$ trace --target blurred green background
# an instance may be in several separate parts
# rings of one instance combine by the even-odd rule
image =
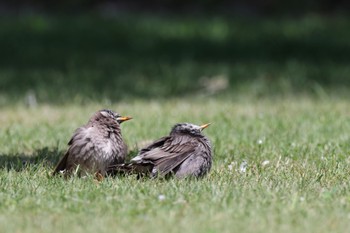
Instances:
[[[93,0],[34,1],[18,0],[5,3],[0,1],[0,220],[1,232],[153,232],[285,232],[348,232],[350,207],[350,113],[349,109],[350,85],[350,29],[349,0],[266,1],[162,0],[117,1]],[[138,179],[132,176],[112,178],[96,183],[92,179],[64,179],[50,176],[56,163],[65,153],[69,139],[76,128],[85,123],[94,111],[106,107],[135,118],[122,126],[123,136],[130,149],[128,158],[135,156],[138,150],[157,138],[168,134],[171,127],[175,122],[214,123],[204,133],[212,142],[214,155],[212,172],[201,181],[184,180]],[[241,164],[248,166],[242,170]]]
[[[327,96],[348,97],[350,80],[350,20],[347,1],[295,1],[288,3],[273,0],[261,2],[257,1],[177,1],[173,0],[161,1],[139,1],[135,3],[124,1],[61,1],[54,3],[43,1],[22,1],[12,3],[0,3],[0,106],[22,103],[32,106],[39,104],[56,104],[97,102],[112,103],[125,100],[138,99],[190,98],[208,96],[237,99],[306,95],[318,98]]]

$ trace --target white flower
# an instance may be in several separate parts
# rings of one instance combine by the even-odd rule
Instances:
[[[262,138],[261,140],[260,138],[257,142],[257,144],[261,145],[263,142]]]
[[[158,196],[158,200],[161,201],[165,200],[165,195],[161,194]]]
[[[241,173],[245,173],[248,165],[248,164],[245,160],[240,164],[239,171]]]
[[[268,160],[266,160],[262,162],[262,166],[265,166],[269,164],[271,162]]]
[[[233,169],[233,165],[231,163],[229,166],[228,164],[228,168],[231,172]]]
[[[231,172],[233,169],[235,165],[236,167],[236,162],[232,161],[228,166],[228,168]]]

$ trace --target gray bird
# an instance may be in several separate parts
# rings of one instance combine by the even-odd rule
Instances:
[[[150,174],[152,178],[158,176],[165,177],[169,175],[174,175],[178,178],[191,177],[199,178],[205,176],[210,171],[212,163],[212,150],[210,140],[202,134],[202,130],[209,126],[211,124],[205,124],[200,126],[188,123],[181,123],[175,125],[168,136],[163,137],[155,141],[150,145],[140,150],[137,156],[132,159],[130,163],[113,166],[109,169],[110,174],[129,172],[140,174]]]
[[[69,175],[76,171],[81,175],[88,173],[97,173],[103,176],[106,174],[106,169],[113,164],[123,163],[127,152],[127,147],[123,140],[121,132],[120,124],[125,121],[132,119],[131,117],[123,117],[116,113],[110,110],[100,110],[91,117],[87,124],[77,129],[68,143],[69,147],[63,158],[59,162],[52,175],[63,173]]]

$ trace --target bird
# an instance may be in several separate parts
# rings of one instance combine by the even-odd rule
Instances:
[[[120,124],[125,121],[132,119],[132,117],[124,117],[119,114],[108,109],[104,109],[94,113],[87,123],[75,130],[68,144],[69,147],[63,157],[58,163],[54,170],[53,175],[56,175],[62,173],[66,176],[76,173],[80,176],[91,173],[98,174],[103,177],[106,175],[106,169],[113,164],[123,163],[127,153],[127,146],[123,140],[121,132]]]
[[[207,137],[202,134],[202,130],[208,127],[210,123],[199,126],[191,123],[177,123],[172,128],[169,135],[162,137],[139,151],[139,152],[129,163],[114,165],[109,168],[108,173],[112,175],[123,173],[135,173],[139,175],[149,174],[151,178],[160,177],[165,177],[174,176],[181,179],[188,177],[201,178],[208,174],[212,165],[212,148],[211,143]]]

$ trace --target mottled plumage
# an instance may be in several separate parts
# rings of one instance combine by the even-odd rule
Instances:
[[[141,174],[145,174],[149,173],[152,177],[159,176],[164,177],[173,174],[178,178],[191,177],[202,177],[210,171],[212,163],[212,151],[210,141],[200,132],[205,128],[209,126],[209,124],[207,124],[200,126],[188,123],[181,123],[174,126],[169,135],[161,138],[155,141],[150,145],[140,150],[140,151],[136,157],[132,159],[130,163],[118,165],[110,167],[109,172],[114,173],[125,172],[131,172]]]
[[[123,140],[120,127],[120,124],[125,121],[131,119],[131,117],[122,117],[117,113],[110,110],[102,110],[95,113],[90,119],[87,124],[77,129],[68,143],[69,147],[67,151],[56,167],[53,173],[54,175],[60,173],[71,174],[77,169],[79,175],[86,173],[98,173],[105,175],[107,168],[112,165],[124,162],[127,151],[127,147]]]

